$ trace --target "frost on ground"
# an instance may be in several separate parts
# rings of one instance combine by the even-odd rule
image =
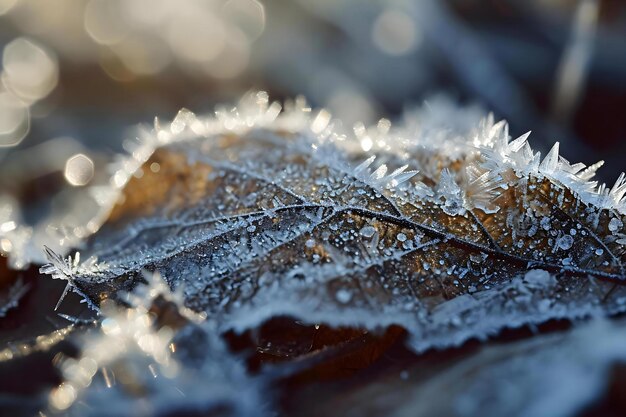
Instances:
[[[235,405],[233,394],[248,386],[247,400],[233,415],[257,415],[265,404],[260,400],[262,384],[252,380],[220,343],[219,333],[252,329],[275,316],[291,316],[304,323],[355,327],[372,330],[396,324],[407,330],[413,352],[460,345],[469,339],[486,339],[504,329],[537,324],[550,320],[612,315],[626,310],[625,278],[626,244],[626,178],[622,175],[610,189],[591,180],[600,165],[571,164],[560,156],[558,144],[543,158],[527,144],[528,134],[512,139],[505,122],[495,122],[491,116],[481,119],[476,109],[458,109],[439,98],[411,115],[398,128],[383,119],[374,127],[357,126],[349,133],[326,110],[312,111],[301,98],[286,104],[270,103],[265,93],[251,93],[234,108],[219,108],[213,116],[201,118],[183,109],[172,122],[141,133],[128,156],[116,161],[110,188],[91,190],[102,208],[83,230],[99,230],[84,242],[73,257],[46,248],[48,263],[40,271],[62,281],[100,313],[103,320],[81,343],[82,357],[61,363],[64,382],[50,394],[50,409],[84,415],[103,408],[80,406],[113,403],[137,413],[149,413],[165,403],[183,407],[202,397],[205,402],[194,409],[210,409],[215,404]],[[157,299],[175,306],[174,318],[153,307]],[[109,370],[125,379],[119,387],[107,390]],[[133,389],[139,387],[155,409],[145,409]],[[171,342],[185,350],[200,346],[201,352],[180,353],[169,348]],[[163,274],[168,285],[153,283],[151,272]],[[189,395],[199,391],[213,393],[205,397]],[[188,396],[179,399],[175,386]],[[0,238],[13,243],[8,232]]]

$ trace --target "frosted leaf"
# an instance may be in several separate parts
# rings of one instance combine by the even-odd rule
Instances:
[[[186,307],[210,315],[222,329],[244,330],[277,315],[291,315],[308,322],[371,328],[398,323],[410,332],[413,349],[455,345],[473,337],[486,338],[502,329],[551,319],[613,314],[626,309],[618,300],[625,296],[624,277],[625,246],[614,234],[623,233],[622,182],[608,192],[591,187],[578,173],[586,171],[558,157],[558,147],[542,160],[530,148],[524,135],[511,143],[506,124],[489,118],[472,127],[459,128],[444,140],[435,126],[411,136],[409,127],[384,130],[377,138],[376,156],[364,152],[358,137],[348,136],[335,129],[332,119],[321,132],[306,103],[297,100],[282,114],[268,116],[268,98],[251,94],[236,109],[192,122],[199,127],[170,137],[149,156],[144,153],[129,166],[145,164],[142,178],[130,177],[106,223],[82,251],[107,267],[72,271],[70,284],[96,305],[143,280],[141,270],[161,270],[171,287],[182,291]],[[551,277],[540,285],[534,270],[542,270]],[[392,187],[387,186],[406,172],[412,173]],[[147,169],[157,163],[160,170]]]

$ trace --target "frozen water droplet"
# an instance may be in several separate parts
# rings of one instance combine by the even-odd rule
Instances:
[[[315,245],[315,240],[313,239],[309,239],[305,242],[305,246],[308,248],[313,248]]]
[[[615,232],[620,229],[623,225],[621,221],[617,218],[613,218],[609,223],[608,228],[611,232]]]
[[[604,250],[600,248],[599,248],[595,250],[595,254],[598,256],[601,256],[604,252]]]
[[[573,244],[574,240],[572,236],[568,235],[564,235],[557,239],[557,245],[560,249],[565,250],[567,250],[571,248]]]
[[[346,304],[350,302],[352,298],[352,294],[349,290],[345,289],[341,289],[337,291],[335,295],[337,300],[338,301],[343,304]]]
[[[399,233],[397,236],[397,240],[401,242],[405,242],[407,240],[407,236],[403,233]]]
[[[366,225],[360,230],[360,234],[365,237],[370,238],[373,236],[376,231],[376,230],[373,226],[369,225]]]
[[[254,225],[249,225],[246,229],[247,231],[251,233],[255,231],[256,230],[256,226]]]

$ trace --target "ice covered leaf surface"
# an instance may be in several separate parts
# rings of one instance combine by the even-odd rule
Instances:
[[[626,183],[622,175],[611,189],[590,180],[599,165],[571,164],[558,155],[558,144],[543,158],[527,144],[527,135],[512,140],[505,122],[494,123],[492,116],[479,120],[474,114],[433,105],[408,117],[411,122],[393,129],[385,119],[373,127],[356,126],[353,133],[343,131],[326,111],[312,111],[301,99],[289,104],[284,112],[263,93],[249,94],[235,109],[219,109],[213,117],[199,118],[184,109],[170,125],[145,133],[131,158],[121,161],[113,182],[120,192],[105,224],[81,250],[88,264],[71,266],[60,258],[42,270],[68,280],[69,285],[97,305],[142,281],[142,270],[160,270],[172,288],[182,291],[186,307],[209,315],[222,330],[250,328],[276,315],[291,315],[311,323],[375,327],[398,323],[409,331],[414,350],[454,345],[473,337],[484,338],[502,329],[559,318],[605,315],[623,311],[626,298],[624,287]]]

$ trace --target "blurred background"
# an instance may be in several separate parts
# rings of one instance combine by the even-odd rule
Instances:
[[[106,166],[133,134],[127,128],[139,122],[151,123],[155,115],[170,120],[182,106],[198,113],[209,113],[216,103],[233,102],[249,89],[266,89],[274,100],[304,94],[314,106],[325,106],[349,128],[356,122],[375,123],[379,118],[400,119],[405,110],[441,93],[462,104],[477,104],[510,122],[513,137],[532,129],[531,144],[544,153],[554,141],[561,141],[561,154],[569,160],[589,164],[604,158],[606,165],[600,172],[600,179],[611,184],[626,165],[626,2],[619,0],[263,0],[0,0],[0,237],[9,235],[19,222],[32,225],[57,218],[59,224],[80,224],[86,205],[78,212],[69,203],[83,187],[107,182]],[[10,252],[20,239],[0,239],[0,252]]]

